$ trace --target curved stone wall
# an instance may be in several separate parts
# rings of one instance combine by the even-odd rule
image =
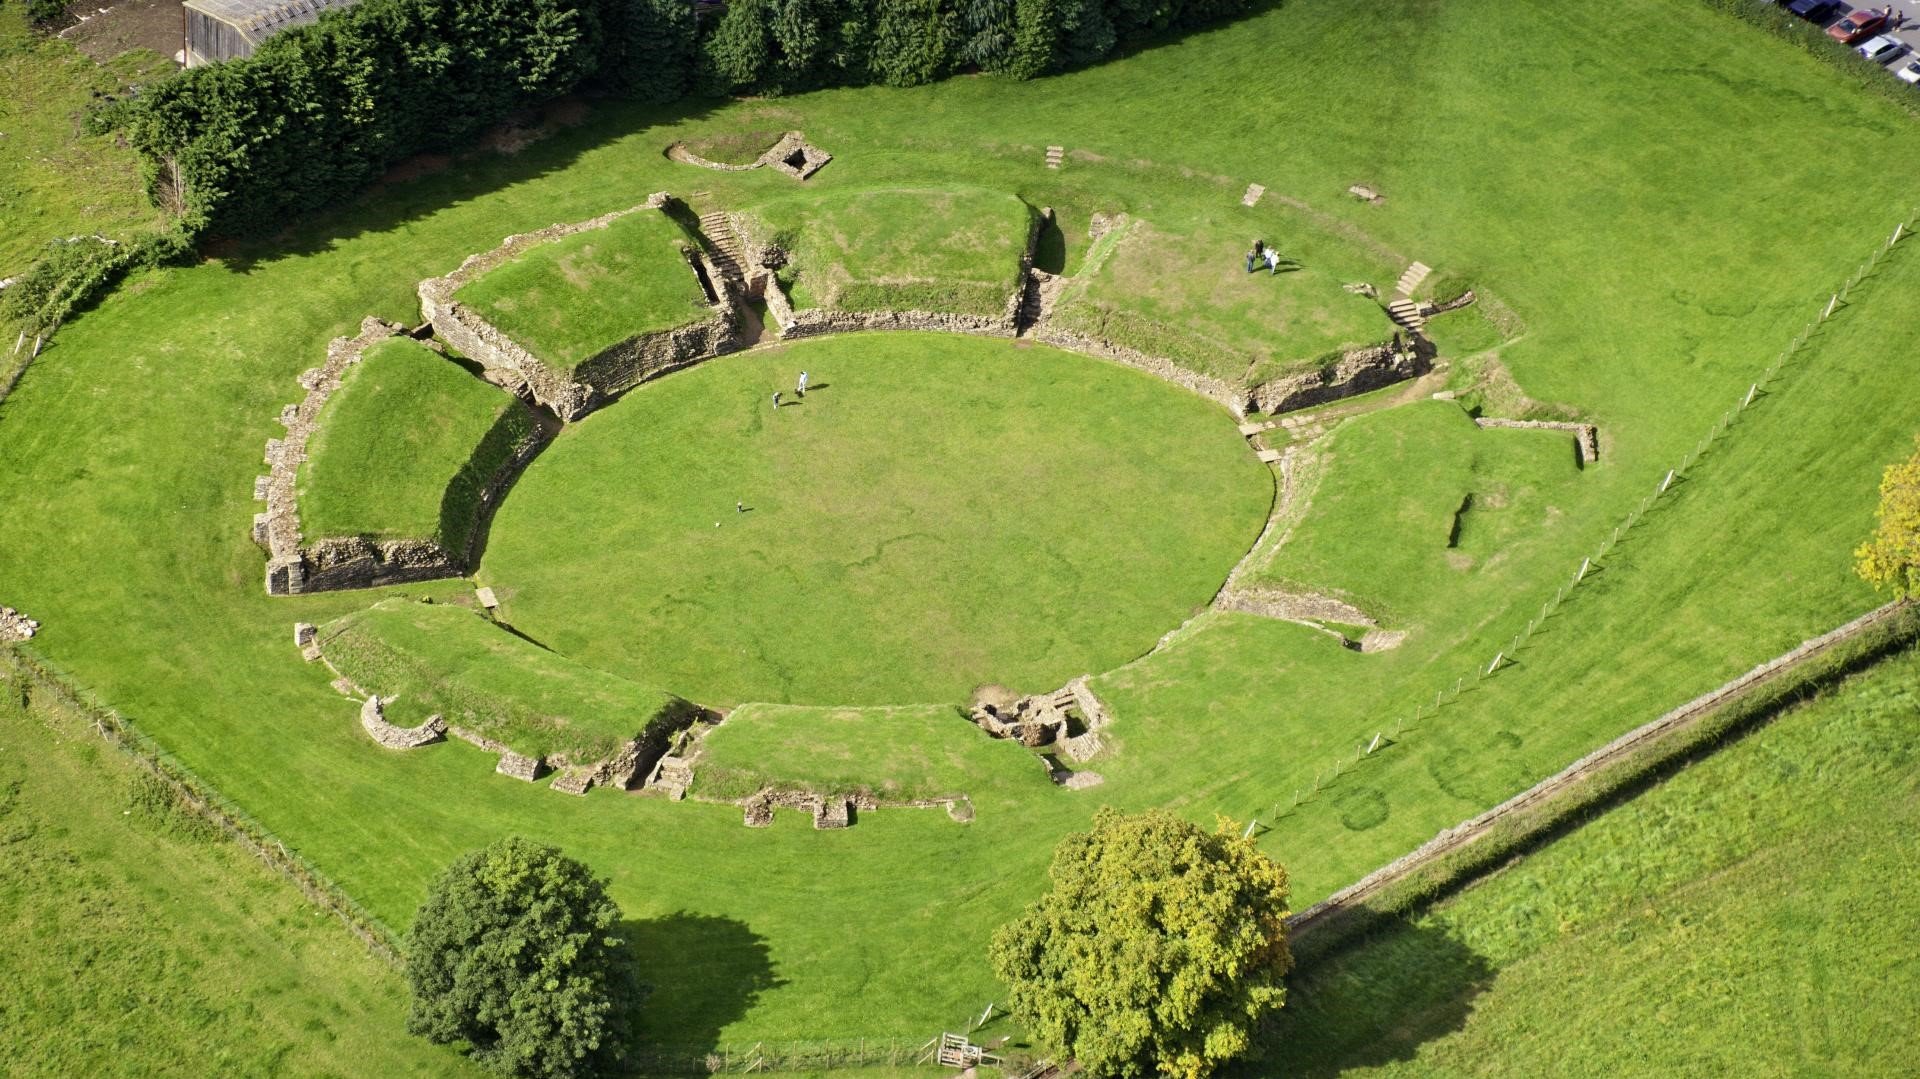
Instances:
[[[308,390],[301,402],[284,408],[280,418],[287,429],[285,438],[268,440],[265,455],[271,473],[256,480],[255,495],[266,500],[267,510],[254,516],[253,539],[267,549],[266,590],[271,595],[293,595],[322,591],[366,588],[460,575],[474,552],[449,550],[428,539],[371,540],[364,537],[323,537],[307,543],[303,538],[298,509],[297,476],[320,413],[341,384],[348,368],[360,362],[366,350],[378,342],[406,333],[403,327],[371,317],[364,319],[358,336],[333,340],[323,366],[305,372],[298,381]],[[478,499],[482,515],[498,500],[498,496],[545,442],[537,427],[516,445],[510,458],[491,478]]]

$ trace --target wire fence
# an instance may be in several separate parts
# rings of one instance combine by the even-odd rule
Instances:
[[[659,1047],[649,1048],[629,1056],[629,1063],[642,1074],[677,1075],[737,1074],[822,1071],[870,1067],[910,1067],[927,1059],[930,1049],[938,1043],[906,1039],[851,1039],[839,1041],[794,1042],[763,1042],[717,1046],[711,1049]]]
[[[1822,305],[1818,315],[1809,321],[1774,358],[1740,398],[1715,421],[1692,448],[1610,532],[1527,621],[1526,625],[1489,659],[1437,688],[1430,703],[1417,701],[1411,713],[1402,713],[1360,743],[1351,755],[1343,755],[1317,771],[1310,785],[1294,789],[1290,799],[1273,803],[1267,819],[1282,818],[1375,752],[1401,743],[1406,733],[1458,701],[1471,687],[1509,668],[1537,630],[1594,572],[1652,508],[1682,480],[1714,443],[1726,434],[1739,415],[1766,398],[1765,389],[1779,378],[1783,367],[1806,348],[1814,333],[1840,310],[1854,289],[1876,268],[1884,257],[1911,234],[1915,217],[1920,217],[1920,209],[1915,209],[1893,231]]]

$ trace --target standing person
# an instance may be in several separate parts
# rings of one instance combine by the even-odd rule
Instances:
[[[1277,275],[1278,266],[1280,261],[1280,257],[1276,249],[1269,247],[1266,250],[1266,261],[1270,272],[1270,276]]]
[[[803,399],[809,382],[809,373],[803,370],[799,375],[796,386],[796,396]]]
[[[781,406],[782,391],[775,391],[772,395],[772,402],[773,408],[777,410]]]
[[[1251,251],[1246,255],[1245,270],[1248,273],[1254,272],[1257,262],[1263,258],[1264,244],[1263,240],[1256,238],[1253,244]]]

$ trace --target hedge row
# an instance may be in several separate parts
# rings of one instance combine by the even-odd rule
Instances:
[[[149,190],[158,203],[178,211],[187,233],[241,234],[275,229],[290,216],[363,188],[399,160],[425,150],[458,147],[515,111],[580,89],[663,103],[693,93],[783,93],[830,85],[919,84],[958,70],[986,70],[1022,79],[1094,62],[1128,38],[1219,19],[1247,10],[1255,0],[732,0],[721,16],[697,19],[691,0],[363,0],[268,40],[250,58],[194,68],[156,87],[126,110],[130,140],[147,158]]]

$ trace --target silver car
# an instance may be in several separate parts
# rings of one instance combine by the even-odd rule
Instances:
[[[1889,63],[1908,52],[1904,42],[1890,34],[1881,34],[1856,47],[1856,51],[1865,58],[1883,64]]]

